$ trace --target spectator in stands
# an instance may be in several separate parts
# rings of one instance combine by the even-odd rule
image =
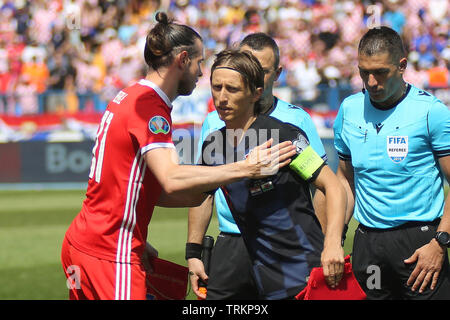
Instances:
[[[0,113],[6,113],[7,109],[8,102],[8,98],[7,93],[8,95],[9,88],[11,81],[11,76],[7,51],[5,46],[5,42],[0,40]]]
[[[30,61],[23,64],[22,69],[22,74],[28,76],[28,80],[35,86],[38,93],[42,93],[46,90],[47,86],[46,84],[49,77],[49,71],[46,62],[42,60],[38,60],[38,56],[32,55]]]
[[[66,103],[68,113],[72,114],[77,112],[78,110],[78,104],[79,106],[78,98],[76,92],[75,81],[74,76],[70,76],[65,79],[65,105]]]
[[[429,79],[427,71],[419,66],[418,61],[419,54],[413,50],[408,56],[408,66],[405,71],[404,77],[405,81],[415,86],[420,88],[424,88],[428,87],[428,83]]]
[[[386,9],[382,17],[382,21],[389,26],[398,33],[402,34],[403,30],[406,20],[405,16],[402,11],[399,10],[400,2],[399,0],[386,0],[383,2]]]
[[[26,62],[22,65],[22,69],[21,74],[25,76],[23,82],[28,83],[28,80],[34,88],[35,88],[38,100],[38,112],[44,112],[45,104],[45,98],[44,93],[47,89],[47,82],[49,78],[49,71],[45,59],[45,57],[41,57],[41,60],[38,60],[38,55],[31,55],[31,61]]]
[[[81,29],[80,31],[82,39],[86,39],[95,36],[100,25],[101,21],[102,12],[101,7],[97,5],[96,1],[83,1],[81,9],[82,14],[80,15]]]
[[[66,78],[75,76],[75,71],[68,57],[64,56],[60,53],[56,53],[49,61],[49,71],[50,75],[48,83],[48,88],[49,90],[47,98],[47,105],[46,112],[53,112],[59,110],[67,110],[67,104],[65,94],[65,90]]]
[[[77,91],[77,95],[79,102],[79,111],[85,111],[87,101],[92,101],[94,105],[94,110],[100,111],[100,103],[98,95],[94,90],[96,82],[97,82],[101,75],[101,72],[98,67],[92,64],[93,59],[90,54],[84,54],[86,55],[77,58],[74,64],[76,71],[76,75],[75,82]]]
[[[419,55],[418,58],[418,63],[420,67],[425,68],[427,69],[432,67],[436,59],[434,53],[433,55],[432,49],[427,47],[426,43],[420,43],[418,50]]]
[[[12,77],[10,72],[9,67],[6,63],[5,65],[0,65],[0,114],[4,113],[8,113],[8,102],[10,99],[9,94],[12,81],[11,82]]]
[[[263,32],[264,29],[260,22],[260,17],[258,11],[254,8],[250,8],[245,11],[243,19],[237,24],[235,26],[229,34],[228,36],[227,45],[232,46],[235,44],[240,42],[243,38],[249,34],[257,32]],[[241,10],[234,8],[233,11],[235,15],[237,10]],[[239,1],[233,0],[233,3],[237,3]]]
[[[449,71],[446,66],[443,60],[434,60],[433,65],[433,67],[428,70],[428,84],[430,88],[445,88],[449,86]]]
[[[20,76],[19,81],[15,89],[16,107],[16,114],[19,115],[38,114],[38,91],[30,76],[25,73]]]
[[[38,61],[45,61],[56,53],[71,56],[72,68],[77,68],[76,62],[81,56],[76,51],[94,39],[99,43],[104,65],[95,56],[95,47],[88,48],[90,54],[94,54],[93,61],[100,70],[101,74],[88,90],[95,91],[105,83],[105,70],[123,70],[122,62],[129,63],[116,53],[129,46],[135,36],[139,45],[145,42],[146,31],[151,27],[150,18],[159,9],[168,7],[177,21],[191,25],[202,34],[207,52],[206,59],[230,45],[240,40],[249,32],[264,31],[273,36],[284,53],[292,52],[292,65],[314,65],[313,71],[319,74],[330,74],[331,70],[343,83],[353,83],[354,90],[360,90],[358,75],[350,65],[355,65],[357,58],[351,53],[356,51],[356,43],[366,29],[367,9],[374,1],[333,0],[316,1],[310,0],[245,1],[239,0],[220,1],[206,0],[155,0],[143,1],[53,0],[49,1],[38,0],[34,1],[0,1],[0,38],[6,42],[12,84],[16,83],[22,69],[21,63],[30,63],[32,56],[36,56]],[[418,62],[418,72],[431,68],[435,59],[440,59],[448,44],[448,20],[446,16],[449,6],[447,0],[384,0],[377,3],[383,10],[382,23],[389,25],[400,32],[410,51],[416,51],[420,54]],[[295,91],[300,87],[300,96],[293,96],[293,102],[302,103],[302,83],[305,79],[298,79],[299,70],[289,68],[289,63],[284,62],[286,79]],[[326,52],[320,52],[322,45],[317,38],[324,40],[328,45]],[[198,87],[209,86],[208,81],[201,81]],[[39,90],[45,90],[47,84],[40,83]],[[7,93],[13,95],[14,84]],[[328,38],[323,35],[332,35],[335,39]],[[290,59],[286,53],[283,59]],[[337,73],[330,65],[337,68]]]
[[[120,61],[120,55],[117,53],[122,51],[123,45],[121,41],[117,37],[117,32],[114,28],[109,28],[104,31],[102,35],[101,47],[101,52],[103,56],[106,66],[118,65]]]

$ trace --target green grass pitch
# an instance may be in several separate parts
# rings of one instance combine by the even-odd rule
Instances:
[[[60,261],[60,250],[65,231],[81,207],[85,192],[84,190],[68,190],[48,191],[0,191],[0,300],[56,300],[69,298],[65,279]],[[160,257],[186,266],[184,258],[184,249],[187,236],[187,208],[179,209],[156,208],[149,226],[149,241],[159,252]],[[356,222],[352,220],[348,231],[344,249],[347,255],[351,250]],[[218,233],[218,226],[215,214],[208,230],[209,235],[216,237]],[[195,299],[194,295],[190,292],[187,299]]]
[[[68,295],[65,278],[60,261],[60,251],[63,238],[66,231],[71,222],[80,209],[85,194],[85,190],[63,190],[61,191],[0,191],[0,300],[27,300],[36,299],[40,300],[67,299]],[[184,258],[184,249],[187,237],[187,208],[178,209],[156,208],[149,227],[149,241],[159,252],[160,257],[186,266]],[[216,237],[218,233],[217,219],[213,217],[208,234]],[[188,298],[194,298],[191,292]]]

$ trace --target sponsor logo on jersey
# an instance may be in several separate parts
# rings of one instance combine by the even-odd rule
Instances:
[[[168,134],[170,130],[170,126],[168,121],[162,116],[154,116],[149,122],[149,129],[152,133],[157,134],[161,133],[166,134]]]
[[[387,151],[388,155],[391,159],[393,162],[398,163],[404,160],[406,157],[408,153],[408,136],[387,136]]]
[[[378,134],[381,130],[384,125],[385,124],[379,123],[378,124],[374,124],[374,128],[376,129],[377,133]]]
[[[121,102],[128,94],[122,91],[118,91],[120,92],[117,94],[113,100],[114,103],[118,104],[122,103]]]

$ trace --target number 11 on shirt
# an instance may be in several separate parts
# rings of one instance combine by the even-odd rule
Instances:
[[[95,180],[98,184],[100,182],[102,166],[105,146],[106,142],[106,138],[109,127],[114,114],[109,111],[106,111],[102,118],[97,134],[96,141],[92,151],[93,156],[90,170],[89,177],[91,180],[95,175]],[[99,145],[100,141],[100,146],[97,157],[96,152]]]

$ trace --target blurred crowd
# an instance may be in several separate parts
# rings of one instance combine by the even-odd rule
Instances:
[[[155,22],[154,15],[157,10],[164,10],[178,22],[190,25],[202,35],[206,48],[206,61],[199,86],[208,86],[209,78],[208,72],[215,53],[241,40],[246,34],[258,31],[266,32],[275,38],[280,47],[283,71],[277,86],[291,88],[298,101],[314,101],[321,92],[319,88],[346,88],[352,92],[362,88],[357,69],[357,43],[367,28],[382,24],[390,26],[402,35],[407,47],[409,65],[405,76],[406,80],[421,88],[448,87],[450,54],[449,37],[449,16],[450,6],[448,0],[385,0],[381,1],[323,0],[127,0],[0,0],[0,114],[32,114],[46,112],[75,112],[82,110],[102,111],[120,89],[145,76],[146,70],[143,54],[146,34]]]

